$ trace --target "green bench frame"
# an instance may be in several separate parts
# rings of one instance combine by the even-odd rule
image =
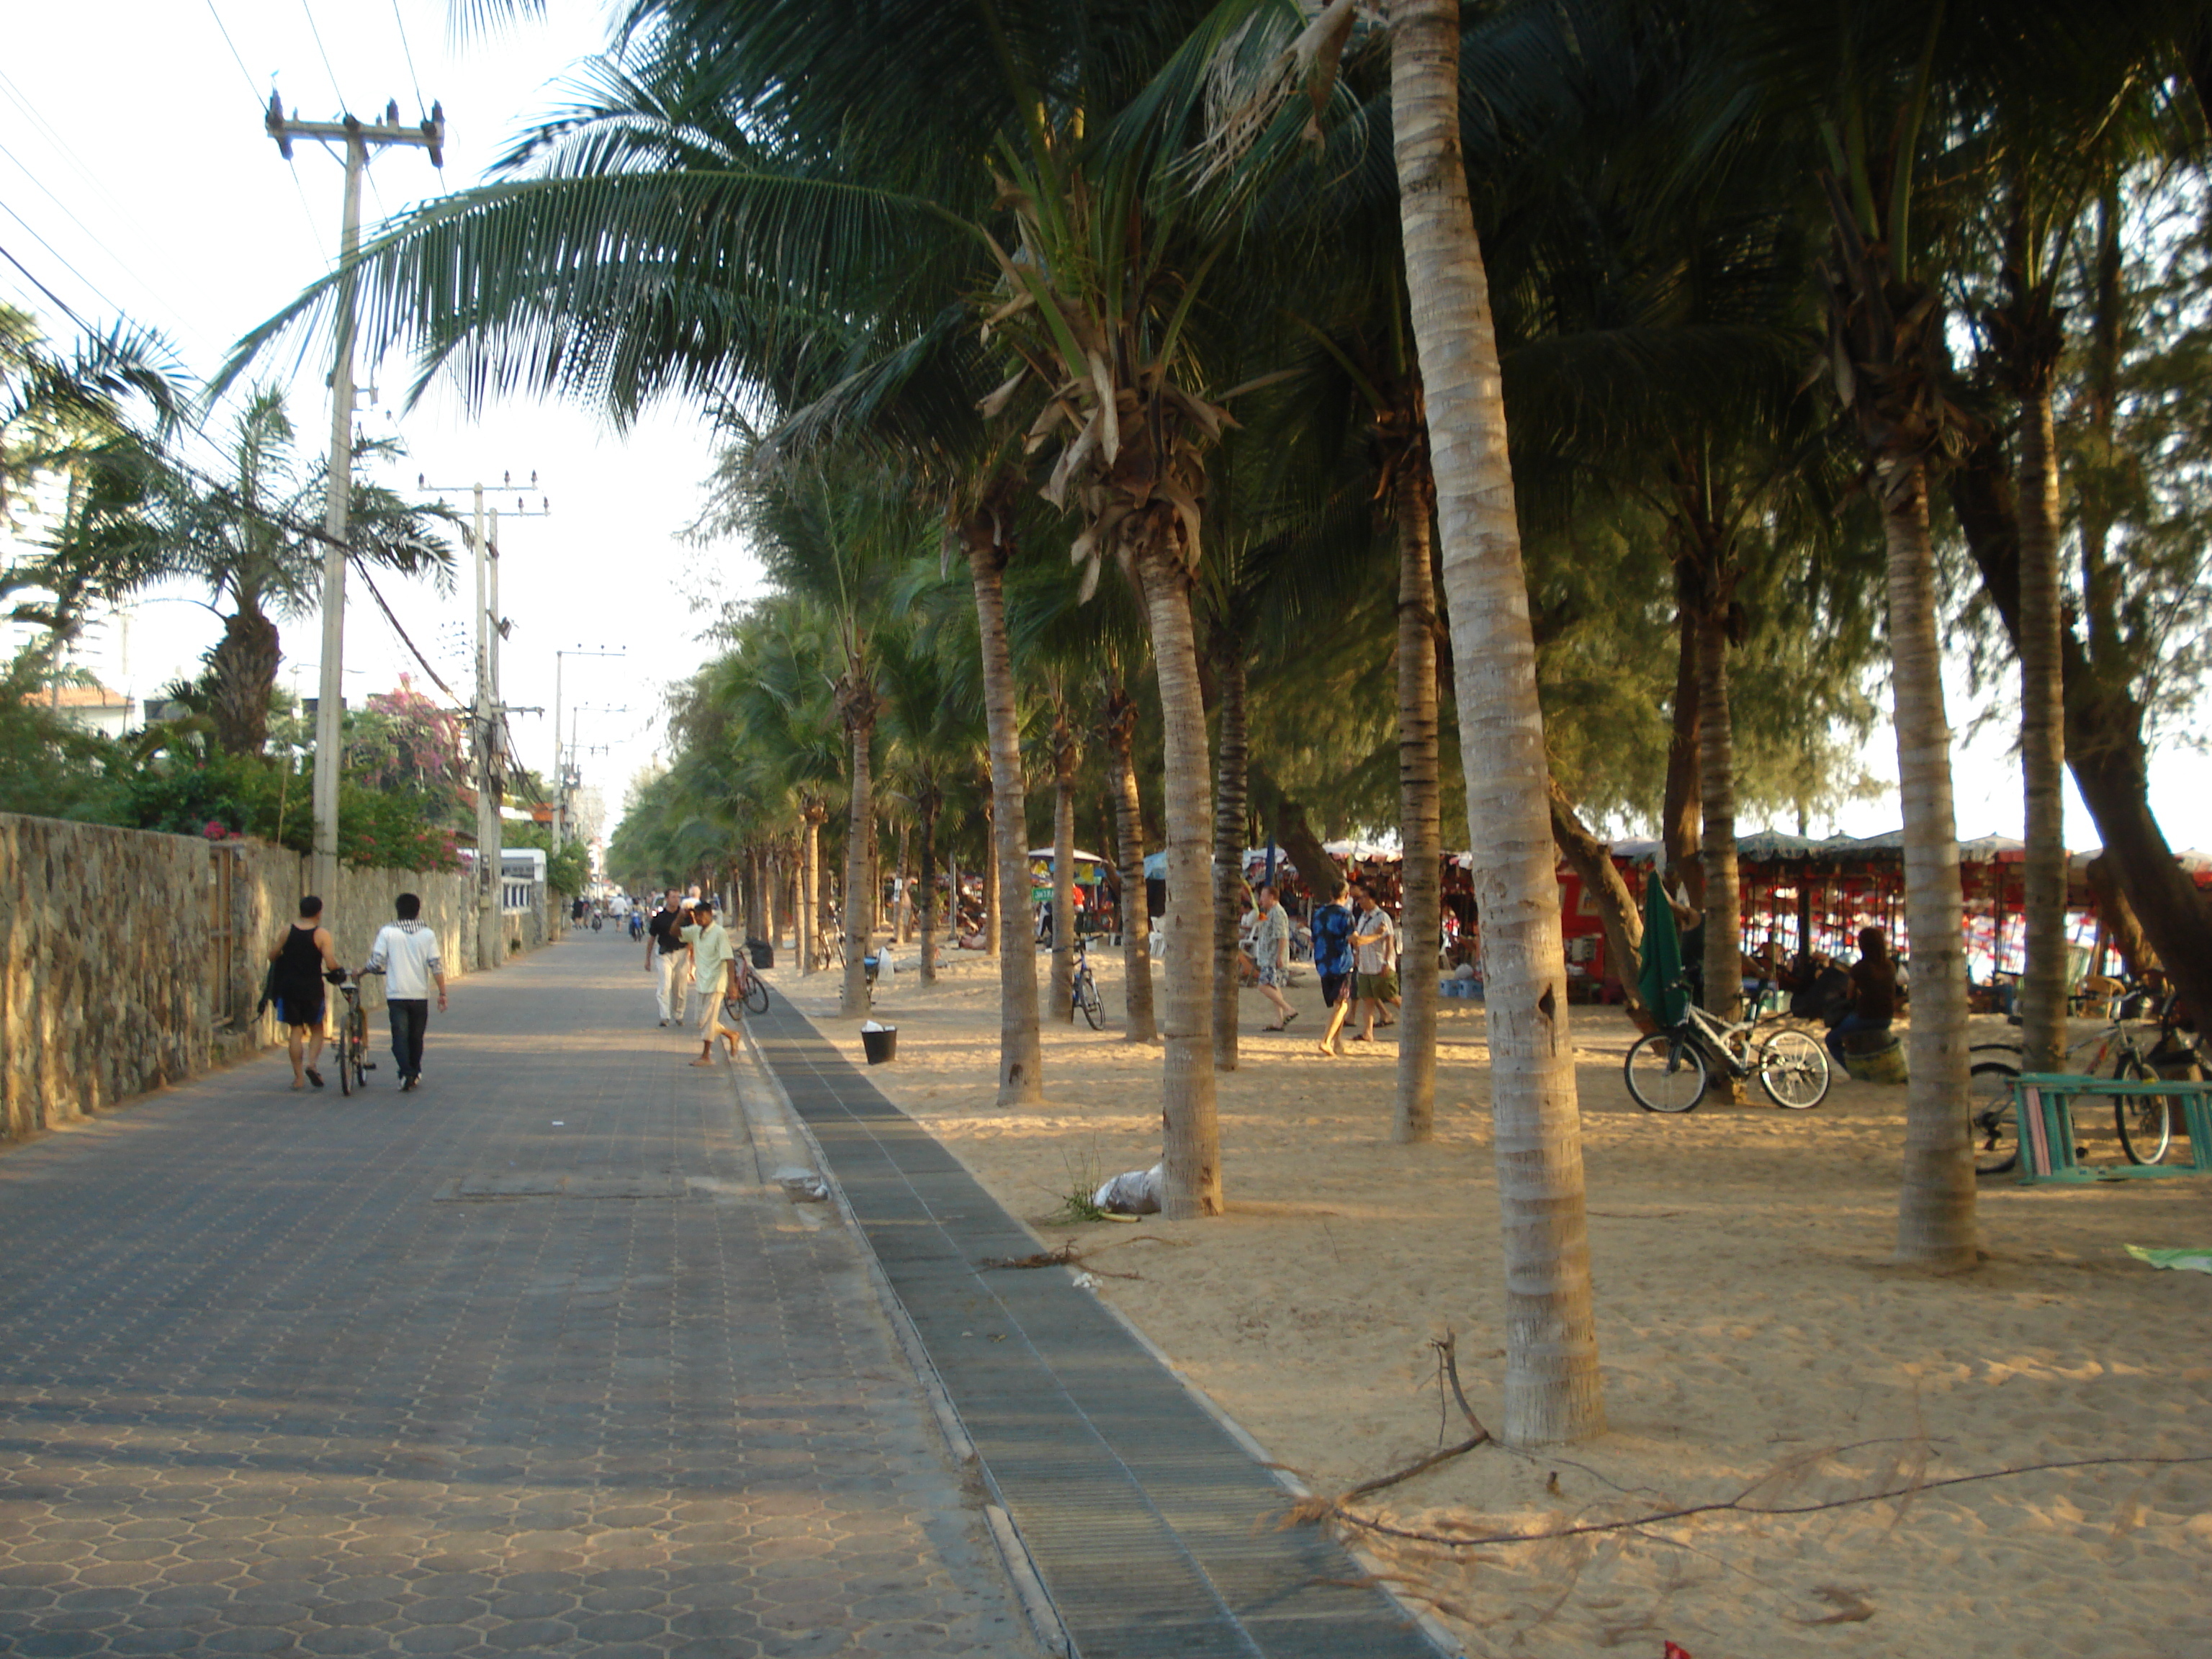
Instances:
[[[2212,1083],[2186,1080],[2133,1081],[2062,1074],[2026,1073],[2014,1079],[2021,1184],[2063,1183],[2085,1184],[2113,1180],[2212,1175]],[[2086,1166],[2078,1162],[2073,1119],[2074,1103],[2085,1097],[2103,1101],[2152,1094],[2181,1101],[2191,1161],[2153,1165]]]

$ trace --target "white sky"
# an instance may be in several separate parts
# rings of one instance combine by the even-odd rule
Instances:
[[[320,146],[297,144],[289,167],[261,126],[272,72],[289,112],[327,120],[343,108],[370,119],[396,98],[404,121],[419,119],[415,88],[445,105],[449,139],[442,181],[421,149],[392,148],[371,162],[364,222],[475,181],[562,68],[601,44],[600,8],[588,0],[550,0],[550,19],[487,42],[454,43],[441,0],[76,0],[12,14],[0,77],[0,246],[96,325],[123,311],[170,334],[194,374],[211,374],[232,343],[323,272],[337,242],[343,161]],[[474,422],[440,393],[409,414],[389,408],[409,379],[404,363],[357,376],[380,393],[360,415],[366,431],[400,436],[410,452],[382,480],[410,494],[418,472],[442,485],[538,474],[530,507],[550,497],[553,516],[501,521],[502,609],[514,624],[501,661],[506,702],[549,711],[511,720],[526,763],[550,773],[556,648],[626,650],[624,659],[568,659],[562,689],[577,721],[586,781],[603,787],[611,810],[659,742],[661,692],[702,659],[690,602],[754,586],[755,567],[736,545],[696,550],[676,539],[697,511],[712,451],[702,422],[679,407],[662,410],[623,440],[575,410],[555,405],[501,406]],[[134,608],[127,631],[110,623],[84,652],[84,665],[142,698],[196,666],[221,623],[180,587]],[[456,692],[470,695],[466,561],[457,592],[379,578],[403,625]],[[349,592],[345,695],[353,705],[408,673],[436,696],[357,581]],[[281,362],[303,449],[318,453],[328,439],[326,362],[293,374],[289,355]],[[315,694],[320,629],[313,616],[283,623],[285,684]],[[76,331],[19,271],[0,260],[0,295],[38,314],[57,338]],[[514,491],[487,498],[512,510]]]
[[[196,374],[211,373],[229,344],[325,269],[336,241],[343,167],[325,149],[300,144],[288,167],[260,126],[272,74],[290,112],[316,120],[345,109],[371,118],[392,97],[411,121],[420,98],[444,102],[449,139],[442,180],[420,150],[392,149],[373,162],[363,214],[369,222],[474,181],[566,65],[599,48],[605,9],[593,0],[549,0],[550,20],[484,42],[449,38],[447,0],[76,0],[14,14],[0,73],[0,245],[88,319],[102,325],[121,310],[170,333]],[[363,426],[402,437],[410,452],[386,480],[410,488],[418,471],[444,485],[536,472],[554,514],[503,524],[503,609],[514,626],[502,660],[507,702],[549,712],[512,720],[526,763],[550,770],[556,648],[626,650],[626,659],[569,659],[562,690],[580,716],[583,773],[617,811],[627,784],[659,744],[661,693],[702,659],[692,604],[755,591],[757,568],[739,547],[691,548],[677,538],[696,512],[712,451],[703,425],[689,410],[665,408],[623,440],[563,406],[501,406],[472,422],[438,393],[406,415],[388,408],[407,376],[398,362],[374,380],[381,393]],[[220,623],[179,590],[137,607],[126,631],[110,624],[87,650],[84,665],[140,697],[194,668]],[[1960,835],[2020,834],[2022,805],[2008,734],[1998,723],[1955,757]],[[455,690],[467,696],[466,570],[455,596],[397,580],[379,582],[410,635]],[[2200,822],[2212,793],[2203,752],[2168,744],[2154,763],[2153,802],[2177,848],[2212,839]],[[415,666],[365,593],[349,596],[348,701],[389,688]],[[292,376],[294,419],[308,447],[328,430],[323,363]],[[313,694],[319,632],[312,617],[285,624],[286,682]],[[1894,793],[1850,806],[1814,832],[1873,833],[1897,823]],[[70,326],[15,269],[0,260],[0,293],[43,316],[58,336]],[[2068,844],[2094,845],[2096,832],[2069,784]],[[1869,771],[1894,780],[1894,746],[1885,727],[1867,749]],[[1962,730],[1970,714],[1960,675],[1954,677],[1953,720]]]

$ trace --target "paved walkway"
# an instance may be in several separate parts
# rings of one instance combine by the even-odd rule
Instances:
[[[289,1091],[289,1066],[275,1055],[0,1157],[0,1654],[749,1656],[870,1653],[1028,1656],[1035,1652],[982,1526],[876,1301],[854,1240],[762,1189],[723,1073],[686,1069],[691,1049],[654,1025],[641,951],[610,931],[456,984],[451,1018],[433,1015],[422,1092],[400,1097],[386,1054],[368,1097]]]
[[[1439,1650],[1398,1607],[1361,1583],[1362,1571],[1336,1543],[1314,1529],[1279,1527],[1286,1495],[1252,1454],[1065,1270],[988,1271],[981,1263],[1030,1255],[1036,1242],[936,1140],[893,1105],[845,1054],[780,1002],[753,1025],[767,1059],[812,1132],[919,1334],[1082,1659],[1437,1659]]]

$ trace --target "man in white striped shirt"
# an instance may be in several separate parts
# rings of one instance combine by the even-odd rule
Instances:
[[[446,984],[436,934],[419,921],[421,899],[414,893],[400,893],[394,902],[398,920],[380,929],[363,971],[385,971],[393,1054],[398,1063],[402,1091],[411,1091],[420,1081],[430,990],[434,981],[441,1013],[447,1007]]]

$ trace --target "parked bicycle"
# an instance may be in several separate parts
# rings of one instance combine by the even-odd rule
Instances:
[[[1082,1013],[1093,1030],[1103,1030],[1105,1022],[1103,1002],[1088,957],[1085,938],[1079,933],[1074,948],[1074,969],[1073,981],[1073,1010]]]
[[[2131,984],[2116,1000],[2113,1015],[2101,1032],[2068,1047],[2061,1068],[2075,1075],[2149,1082],[2162,1076],[2161,1066],[2188,1065],[2204,1070],[2205,1060],[2196,1036],[2180,1029],[2172,994],[2157,1004],[2158,1037],[2146,1046],[2139,1025],[2142,1010],[2157,1001],[2155,992]],[[2019,1152],[2014,1080],[2022,1073],[2020,1038],[2011,1036],[1970,1048],[1969,1121],[1978,1174],[2003,1174],[2015,1168]],[[2161,1164],[2172,1146],[2172,1120],[2167,1097],[2151,1095],[2115,1098],[2115,1127],[2124,1154],[2135,1165]],[[2095,1054],[2077,1067],[2071,1062],[2094,1046]]]
[[[337,1041],[338,1075],[342,1095],[349,1096],[356,1090],[367,1091],[366,1073],[377,1068],[368,1058],[368,1018],[361,1000],[361,987],[366,975],[383,975],[384,969],[365,969],[350,976],[337,987],[346,1006],[340,1017]]]
[[[1631,1048],[1623,1066],[1631,1095],[1648,1111],[1674,1114],[1692,1110],[1703,1101],[1714,1070],[1738,1080],[1756,1076],[1762,1091],[1778,1106],[1794,1110],[1813,1109],[1824,1100],[1832,1081],[1829,1057],[1821,1044],[1803,1030],[1785,1025],[1756,1036],[1762,1021],[1753,1019],[1729,1024],[1690,1001],[1681,1022],[1642,1036]]]

